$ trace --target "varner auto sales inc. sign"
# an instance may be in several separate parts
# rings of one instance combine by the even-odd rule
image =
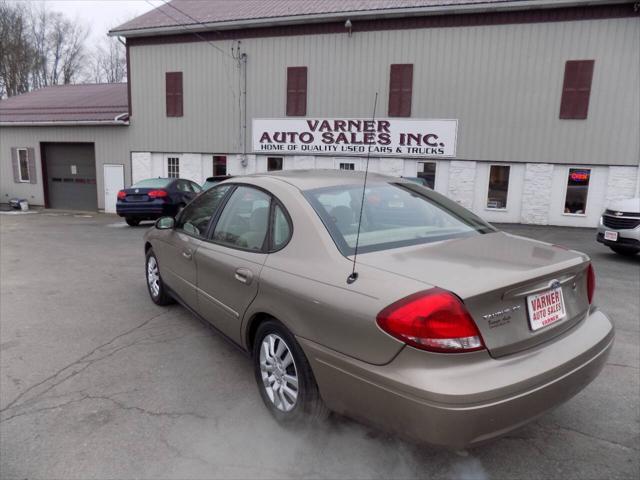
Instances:
[[[273,154],[302,154],[365,155],[369,152],[374,156],[431,157],[455,157],[456,151],[457,120],[432,120],[387,118],[374,120],[359,118],[327,119],[322,118],[288,118],[284,119],[254,119],[252,125],[253,149],[254,153]]]

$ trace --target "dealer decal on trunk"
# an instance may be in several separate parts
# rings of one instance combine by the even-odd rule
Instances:
[[[566,313],[562,289],[557,281],[551,284],[551,289],[538,294],[527,296],[527,302],[530,326],[534,331],[554,323],[566,317]]]

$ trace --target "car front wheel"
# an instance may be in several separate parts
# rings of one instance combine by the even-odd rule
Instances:
[[[322,401],[316,382],[309,364],[301,348],[289,331],[277,321],[269,320],[260,325],[256,334],[253,350],[254,371],[262,399],[273,416],[278,420],[284,423],[298,423],[311,420],[315,421],[325,418],[329,412]]]
[[[148,249],[146,256],[146,275],[148,291],[153,302],[159,305],[169,305],[173,300],[167,292],[162,280],[157,259],[152,249]]]

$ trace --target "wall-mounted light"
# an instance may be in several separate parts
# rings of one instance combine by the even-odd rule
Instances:
[[[351,37],[352,33],[352,23],[350,19],[347,19],[344,26],[348,31],[348,36]]]

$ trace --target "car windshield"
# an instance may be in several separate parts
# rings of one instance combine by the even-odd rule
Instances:
[[[208,178],[202,186],[202,190],[207,190],[215,186],[221,182],[216,180],[210,180]]]
[[[142,180],[132,185],[131,188],[163,188],[168,186],[168,184],[174,179],[166,178],[152,178],[148,179]]]
[[[494,228],[475,215],[443,196],[416,184],[397,183],[378,183],[366,186],[359,243],[359,252],[375,251],[460,237],[476,235],[495,231]],[[355,249],[362,196],[362,185],[345,185],[305,191],[306,197],[321,218],[339,249],[345,255],[352,255]]]

